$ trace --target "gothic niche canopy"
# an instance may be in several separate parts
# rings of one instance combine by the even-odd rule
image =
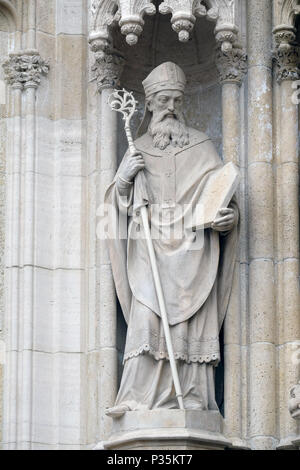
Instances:
[[[231,50],[237,39],[238,28],[235,25],[235,0],[165,0],[157,6],[152,0],[92,0],[91,8],[92,28],[92,32],[90,36],[90,41],[93,50],[98,49],[104,49],[112,43],[110,31],[111,27],[115,26],[119,26],[122,34],[126,36],[126,42],[131,46],[136,44],[143,31],[145,15],[153,15],[158,12],[164,15],[170,14],[172,27],[174,31],[178,34],[179,41],[186,42],[190,39],[190,34],[194,27],[197,17],[204,17],[216,23],[215,33],[217,42],[221,45],[223,52]]]

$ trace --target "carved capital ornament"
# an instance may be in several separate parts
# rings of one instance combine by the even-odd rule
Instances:
[[[241,85],[244,77],[247,71],[247,56],[243,49],[239,48],[234,48],[228,51],[223,52],[222,48],[218,48],[216,58],[216,63],[220,78],[221,83],[231,82],[236,84]]]
[[[26,51],[21,51],[17,53],[11,53],[8,59],[4,62],[3,66],[6,82],[15,88],[25,89],[28,88],[37,88],[40,84],[42,75],[46,75],[49,71],[49,63],[42,58],[37,50],[28,50]]]
[[[109,48],[105,48],[105,50],[98,50],[95,54],[95,62],[92,68],[92,72],[97,82],[97,88],[100,93],[103,88],[117,88],[120,84],[120,78],[122,74],[123,68],[125,64],[125,60],[123,56],[117,50]]]
[[[292,27],[285,26],[281,26],[274,29],[275,49],[273,56],[277,67],[277,80],[279,84],[286,80],[294,81],[299,79],[300,48],[295,41],[296,40],[295,29]]]

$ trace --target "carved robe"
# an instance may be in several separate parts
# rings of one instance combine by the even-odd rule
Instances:
[[[119,299],[128,327],[124,359],[124,370],[117,403],[126,403],[132,409],[164,407],[177,407],[162,324],[145,239],[141,236],[142,228],[138,210],[141,204],[147,204],[149,213],[154,214],[151,218],[151,230],[157,235],[153,241],[165,299],[175,357],[178,361],[179,376],[183,389],[185,408],[215,409],[213,368],[217,365],[220,359],[219,334],[226,312],[230,294],[234,267],[237,230],[221,235],[209,228],[201,232],[200,246],[196,234],[182,230],[181,236],[173,238],[174,228],[182,226],[187,213],[184,208],[194,208],[209,177],[222,163],[209,138],[204,134],[190,128],[190,144],[182,149],[169,146],[163,151],[153,147],[151,135],[145,134],[135,142],[136,148],[143,156],[145,163],[144,180],[137,178],[127,201],[120,197],[116,183],[118,174],[106,193],[105,202],[113,207],[116,212],[125,213],[130,206],[134,211],[128,217],[128,240],[109,237],[108,242],[114,278]],[[114,226],[115,217],[110,217],[110,235],[116,230]],[[146,188],[139,187],[141,180]],[[235,202],[230,205],[237,210]],[[159,215],[155,212],[159,206]],[[163,214],[163,226],[160,222]]]

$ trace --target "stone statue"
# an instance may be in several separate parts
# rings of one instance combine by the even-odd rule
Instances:
[[[293,419],[300,419],[300,380],[299,383],[293,387],[290,391],[289,408],[290,413]]]
[[[173,347],[183,394],[184,408],[196,410],[218,410],[215,398],[214,371],[220,360],[219,334],[227,309],[232,283],[237,238],[238,210],[234,197],[228,207],[221,209],[211,227],[202,231],[201,243],[197,244],[197,233],[183,230],[174,236],[174,228],[184,222],[185,208],[194,206],[210,175],[223,165],[211,141],[205,134],[186,125],[183,113],[183,97],[186,81],[183,71],[174,63],[167,62],[154,69],[143,83],[146,98],[145,113],[135,144],[137,151],[133,155],[129,150],[125,155],[114,180],[107,190],[104,202],[114,208],[113,213],[125,217],[128,228],[128,237],[108,236],[108,243],[113,273],[118,296],[128,327],[124,357],[124,368],[120,387],[114,408],[107,409],[107,414],[115,418],[122,416],[126,411],[178,408],[155,289],[144,237],[141,234],[139,215],[140,200],[147,201],[150,225],[155,234],[153,241],[165,299]],[[145,188],[140,188],[136,183],[136,175],[143,170]],[[110,233],[117,233],[111,228],[117,218],[111,215],[109,223]]]

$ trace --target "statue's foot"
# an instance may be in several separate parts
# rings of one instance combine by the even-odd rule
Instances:
[[[128,405],[122,404],[124,405],[118,405],[111,408],[108,408],[105,413],[108,416],[115,419],[122,417],[125,413],[125,412],[130,411],[130,407]]]

